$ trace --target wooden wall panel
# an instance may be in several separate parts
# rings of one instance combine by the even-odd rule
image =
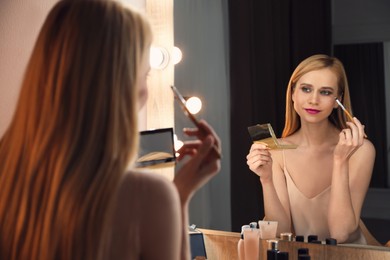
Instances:
[[[174,127],[174,104],[173,95],[170,86],[174,84],[174,66],[170,60],[168,64],[164,69],[151,69],[148,80],[149,96],[146,106],[142,112],[146,122],[140,124],[141,130],[171,127]],[[154,37],[153,46],[165,48],[169,54],[174,45],[173,10],[173,0],[146,0],[146,11],[151,23]],[[174,166],[157,169],[151,169],[156,173],[164,176],[173,181],[174,173]]]

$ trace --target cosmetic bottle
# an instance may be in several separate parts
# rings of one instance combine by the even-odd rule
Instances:
[[[262,221],[258,221],[260,233],[260,238],[263,239],[272,239],[276,238],[276,235],[278,223],[277,221],[268,221],[264,220]]]
[[[239,260],[245,260],[245,256],[244,239],[244,230],[246,229],[250,229],[250,226],[248,225],[243,225],[241,229],[241,237],[238,243],[237,248],[238,252],[238,256]]]
[[[298,255],[310,254],[309,253],[309,249],[307,248],[298,248],[298,252],[297,250]]]
[[[277,258],[277,252],[279,252],[271,249],[268,249],[267,252],[267,260],[276,260]]]
[[[292,233],[288,232],[285,232],[280,234],[280,239],[283,240],[287,241],[291,241],[293,240],[293,236]]]
[[[326,238],[325,243],[328,245],[337,245],[337,240],[333,238]]]
[[[295,237],[295,241],[298,242],[304,242],[304,236],[300,235],[296,235]]]
[[[298,248],[298,254],[297,252],[298,258],[298,260],[308,260],[308,259],[310,260],[309,249],[307,248]]]
[[[282,251],[278,251],[276,255],[276,259],[279,260],[289,260],[289,253],[287,252]]]
[[[245,259],[248,260],[257,260],[259,257],[259,229],[257,229],[257,223],[255,222],[251,222],[250,224],[250,228],[248,229],[244,229],[244,243]]]
[[[318,240],[318,236],[316,235],[309,235],[308,238],[308,243],[312,243],[310,242],[314,241]]]
[[[276,260],[277,258],[278,246],[278,240],[267,240],[267,260]]]

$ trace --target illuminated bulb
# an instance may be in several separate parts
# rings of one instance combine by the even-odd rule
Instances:
[[[175,65],[179,63],[182,59],[182,53],[180,49],[178,47],[174,46],[172,50],[172,61],[174,65],[175,63]]]
[[[151,68],[157,69],[161,69],[165,68],[168,64],[169,60],[169,56],[167,50],[163,48],[159,47],[151,47],[150,52],[150,64]]]
[[[180,140],[178,139],[176,133],[174,136],[174,147],[175,151],[177,151],[185,144]]]
[[[175,149],[176,153],[175,151],[175,156],[178,157],[180,156],[180,153],[176,152],[178,151],[183,147],[184,143],[178,139],[177,140],[177,135],[173,135],[173,145]]]
[[[202,101],[197,97],[191,97],[186,101],[186,105],[187,109],[192,113],[190,114],[196,114],[201,110],[202,106]]]

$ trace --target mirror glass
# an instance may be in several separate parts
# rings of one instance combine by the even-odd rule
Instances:
[[[229,139],[229,113],[230,109],[229,102],[229,54],[228,1],[200,1],[175,1],[174,10],[175,45],[179,47],[183,53],[182,61],[175,68],[175,83],[180,89],[184,96],[197,96],[201,98],[204,106],[198,117],[207,119],[221,135],[224,153],[224,158],[221,173],[194,198],[190,208],[190,222],[204,228],[223,230],[229,231],[231,227],[230,196]],[[332,0],[332,30],[334,45],[374,42],[383,42],[385,47],[386,81],[386,97],[390,97],[389,70],[390,14],[390,0],[375,0],[371,1],[359,0]],[[375,226],[380,226],[373,232],[376,236],[382,227],[390,227],[390,219],[390,208],[383,209],[383,201],[390,201],[390,193],[382,190],[372,190],[367,196],[368,203],[365,204],[362,215],[375,221],[366,223],[369,230]],[[188,126],[188,121],[179,109],[181,107],[175,106],[175,123],[177,133],[181,139],[179,130],[183,127]],[[382,230],[381,243],[385,239],[390,239],[390,231]],[[386,122],[390,125],[390,112],[388,112]],[[390,140],[389,132],[387,140]],[[389,125],[386,130],[390,131]]]

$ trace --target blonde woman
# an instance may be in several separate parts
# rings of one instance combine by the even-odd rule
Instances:
[[[201,121],[201,129],[190,129],[186,131],[189,135],[198,137],[197,141],[185,144],[181,156],[189,155],[189,159],[177,173],[173,183],[152,174],[125,171],[133,164],[138,151],[138,137],[137,112],[145,103],[147,96],[146,77],[149,70],[149,51],[152,38],[150,26],[142,15],[113,1],[105,0],[86,0],[82,1],[60,1],[51,10],[40,32],[26,71],[15,114],[11,123],[0,143],[0,259],[156,259],[189,259],[187,224],[187,207],[192,194],[220,170],[220,161],[210,149],[214,146],[219,147],[219,138],[205,121]]]
[[[351,122],[337,103],[335,99],[339,99],[347,110],[351,113],[350,95],[346,75],[342,64],[337,58],[324,55],[315,55],[306,59],[299,64],[293,73],[287,88],[286,103],[286,119],[284,131],[280,142],[288,144],[296,144],[299,148],[288,150],[271,150],[264,144],[253,144],[247,156],[247,163],[250,169],[259,176],[263,190],[265,214],[267,219],[278,221],[278,232],[293,232],[297,235],[317,235],[319,240],[334,238],[340,243],[358,243],[365,244],[366,240],[359,227],[360,216],[363,203],[371,178],[375,157],[375,148],[369,140],[365,139],[364,127],[355,116]]]

